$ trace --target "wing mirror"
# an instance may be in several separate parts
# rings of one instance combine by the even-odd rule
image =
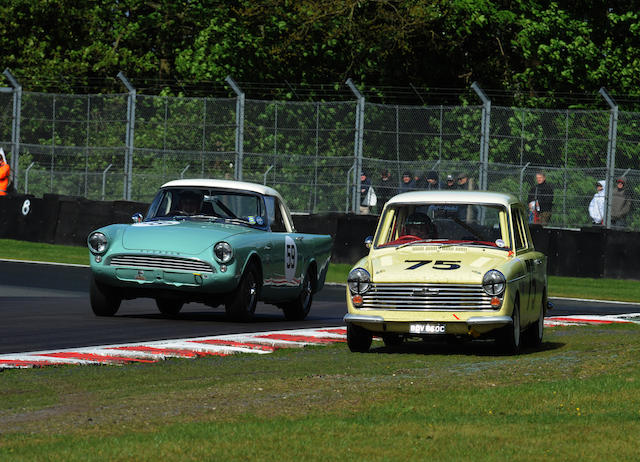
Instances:
[[[141,223],[143,220],[143,215],[140,213],[135,213],[131,218],[133,223]]]
[[[367,236],[364,241],[364,244],[367,249],[371,248],[373,241],[373,236]]]

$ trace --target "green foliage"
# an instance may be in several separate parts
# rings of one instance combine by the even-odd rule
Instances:
[[[637,2],[512,2],[455,0],[417,1],[400,0],[366,1],[354,0],[285,2],[278,0],[218,2],[159,0],[151,3],[143,0],[80,2],[68,0],[5,0],[0,7],[0,47],[3,51],[3,64],[29,81],[30,90],[49,88],[54,81],[57,89],[70,90],[80,83],[108,91],[122,86],[112,78],[121,70],[133,81],[175,80],[220,81],[230,73],[239,81],[312,83],[343,82],[349,76],[373,89],[387,85],[414,85],[431,88],[467,87],[475,79],[485,87],[516,92],[521,102],[553,104],[553,99],[538,100],[537,91],[554,94],[592,92],[604,85],[615,93],[637,94],[637,77],[640,65],[640,25]]]

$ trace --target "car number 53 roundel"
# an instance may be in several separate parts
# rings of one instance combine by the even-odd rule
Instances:
[[[294,240],[289,236],[285,236],[285,277],[289,282],[295,278],[297,265],[297,247]]]

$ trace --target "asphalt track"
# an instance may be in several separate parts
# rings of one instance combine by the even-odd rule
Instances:
[[[343,325],[342,318],[346,312],[343,286],[328,286],[315,296],[311,312],[304,322],[290,322],[285,320],[280,310],[270,305],[258,304],[255,322],[247,324],[226,322],[223,306],[215,309],[199,304],[187,304],[176,318],[170,318],[159,313],[153,300],[141,299],[123,302],[116,316],[102,319],[93,315],[88,301],[89,268],[68,266],[0,261],[0,354],[91,346],[108,344],[244,333]],[[581,314],[600,315],[611,315],[640,312],[640,304],[633,304],[560,299],[552,299],[555,306],[551,316],[569,316]]]

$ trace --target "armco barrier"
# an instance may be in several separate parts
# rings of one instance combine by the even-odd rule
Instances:
[[[20,195],[0,198],[0,238],[14,239],[59,244],[84,246],[89,232],[102,226],[113,223],[130,223],[132,213],[146,213],[149,204],[121,201],[110,202],[92,201],[67,196],[46,195],[42,198]],[[592,227],[577,230],[550,228],[532,225],[531,230],[536,247],[549,257],[548,274],[579,277],[640,279],[640,233],[608,230]],[[364,238],[374,234],[378,217],[371,215],[359,215],[331,213],[319,215],[294,215],[294,222],[298,232],[328,234],[334,237],[332,263],[354,263],[368,252],[364,245]]]

